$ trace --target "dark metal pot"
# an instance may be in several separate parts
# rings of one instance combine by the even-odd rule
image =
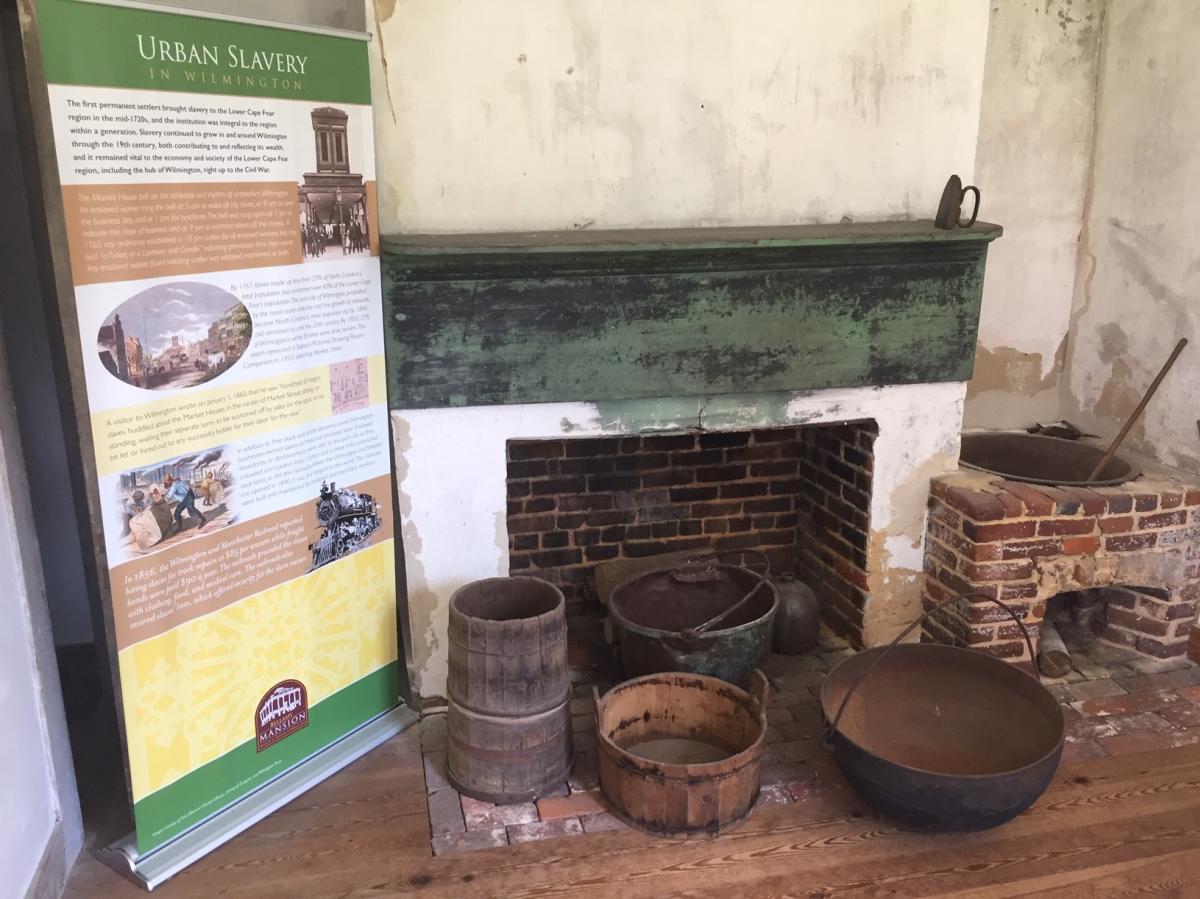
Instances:
[[[778,602],[777,590],[767,578],[748,568],[709,561],[655,569],[628,579],[613,590],[607,607],[627,678],[675,670],[715,677],[740,686],[749,684],[751,672],[762,662],[769,649]],[[748,600],[709,630],[695,631],[750,595]]]
[[[827,722],[824,739],[850,783],[883,815],[907,826],[936,831],[976,831],[1001,825],[1031,806],[1047,787],[1058,765],[1064,744],[1065,722],[1059,704],[1040,682],[1015,666],[978,650],[935,644],[899,644],[906,631],[890,645],[863,651],[842,662],[826,677],[821,690],[821,704]],[[1031,659],[1037,658],[1027,633]],[[929,610],[962,598],[957,596]]]

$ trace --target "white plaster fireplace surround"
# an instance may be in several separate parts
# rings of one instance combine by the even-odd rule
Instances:
[[[557,403],[393,411],[397,485],[407,581],[408,607],[413,647],[409,662],[415,690],[423,697],[445,696],[447,661],[446,633],[450,595],[471,580],[508,574],[509,545],[506,524],[506,442],[511,439],[556,439],[685,431],[699,423],[709,431],[738,431],[763,427],[873,420],[878,424],[870,511],[869,598],[865,611],[864,640],[869,646],[890,639],[919,613],[926,509],[930,478],[956,468],[965,386],[961,381],[940,383],[822,390],[785,394],[753,394],[593,403]]]

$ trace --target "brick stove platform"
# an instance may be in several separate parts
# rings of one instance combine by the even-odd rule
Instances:
[[[1093,587],[1122,587],[1106,592],[1107,608],[1101,637],[1158,659],[1184,656],[1200,596],[1200,485],[1176,471],[1144,464],[1142,477],[1116,487],[1051,487],[1012,482],[988,473],[964,470],[932,480],[926,549],[924,602],[926,607],[958,593],[979,592],[1006,602],[1025,621],[1036,644],[1047,601],[1058,593]],[[1016,662],[1029,663],[1028,652],[1016,624],[996,606],[981,598],[953,604],[925,621],[923,640],[970,646]]]

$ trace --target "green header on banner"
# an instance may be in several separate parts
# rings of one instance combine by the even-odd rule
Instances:
[[[45,73],[48,83],[292,99],[370,105],[370,89],[366,42],[357,39],[172,13],[90,3],[79,0],[39,0],[38,9]]]

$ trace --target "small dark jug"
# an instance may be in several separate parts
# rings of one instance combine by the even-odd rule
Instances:
[[[800,655],[812,650],[818,643],[820,621],[818,602],[812,590],[805,584],[795,578],[794,574],[787,572],[776,576],[775,580],[779,598],[779,606],[774,626],[772,649],[776,653],[790,655]]]

